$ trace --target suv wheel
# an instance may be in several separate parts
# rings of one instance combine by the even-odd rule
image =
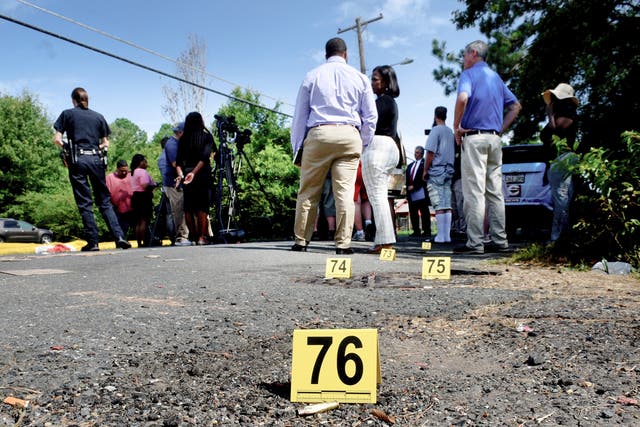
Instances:
[[[41,237],[41,243],[46,244],[48,244],[52,242],[52,236],[48,234],[46,234]]]

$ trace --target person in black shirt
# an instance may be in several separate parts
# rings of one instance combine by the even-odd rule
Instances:
[[[577,130],[576,122],[577,118],[577,107],[579,103],[578,99],[574,96],[574,90],[569,84],[561,83],[554,89],[548,89],[542,94],[546,107],[546,111],[548,118],[548,123],[542,130],[540,134],[540,138],[544,145],[548,160],[553,160],[559,153],[552,143],[552,139],[554,135],[561,139],[565,139],[569,149],[573,146],[576,138]]]
[[[127,249],[132,246],[125,238],[112,205],[108,188],[105,179],[105,164],[102,159],[109,144],[108,138],[110,131],[108,124],[102,115],[88,108],[89,98],[85,89],[78,87],[73,90],[71,96],[74,108],[65,110],[60,115],[54,125],[55,132],[54,143],[66,153],[66,162],[75,200],[81,216],[86,236],[87,244],[80,250],[85,251],[98,251],[98,230],[93,212],[93,198],[116,241],[116,246],[122,249]],[[66,133],[68,142],[63,144],[62,136]]]
[[[362,159],[362,175],[372,209],[376,227],[376,232],[373,248],[369,249],[368,253],[379,254],[384,249],[390,249],[396,241],[395,226],[388,199],[388,184],[390,171],[397,166],[400,156],[398,145],[399,140],[397,130],[398,110],[395,98],[399,96],[400,91],[395,72],[391,66],[383,65],[374,68],[371,76],[372,91],[377,95],[376,104],[378,116],[374,137],[371,143],[363,150]]]
[[[184,214],[191,241],[196,241],[199,246],[208,244],[209,230],[208,214],[211,204],[212,181],[211,176],[211,156],[216,154],[217,148],[212,135],[206,127],[201,114],[197,112],[191,112],[186,117],[184,125],[184,131],[179,143],[176,162],[177,180],[175,185],[183,184],[184,200]]]
[[[570,171],[570,166],[578,161],[578,156],[571,151],[575,142],[577,131],[576,125],[578,100],[574,95],[574,90],[569,84],[561,83],[554,89],[549,89],[542,93],[548,117],[548,122],[541,132],[540,137],[545,147],[548,159],[551,163],[547,174],[551,188],[553,207],[553,220],[550,241],[557,242],[567,230],[569,225],[569,210],[573,195],[574,188],[572,175]],[[566,140],[566,144],[555,146],[553,139],[554,135],[561,139]]]

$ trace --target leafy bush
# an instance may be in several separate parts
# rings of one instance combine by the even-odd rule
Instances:
[[[634,131],[624,132],[618,149],[608,149],[601,147],[593,147],[586,153],[582,155],[580,163],[572,167],[577,181],[574,205],[572,209],[573,228],[569,239],[558,246],[557,253],[567,256],[574,263],[583,261],[616,260],[628,262],[637,267],[640,265],[640,206],[639,202],[640,190],[640,133]]]
[[[0,211],[12,206],[20,196],[29,191],[43,191],[50,183],[54,183],[63,178],[65,174],[59,157],[59,153],[53,142],[53,134],[51,126],[42,107],[35,96],[25,92],[20,97],[0,96]]]

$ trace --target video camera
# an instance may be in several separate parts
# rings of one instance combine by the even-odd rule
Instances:
[[[218,129],[231,133],[236,133],[238,130],[237,124],[234,116],[224,116],[215,114],[214,117],[216,120]]]
[[[235,143],[239,151],[242,151],[244,146],[250,142],[250,137],[252,133],[250,129],[239,130],[239,129],[234,116],[213,115],[217,122],[220,141]]]

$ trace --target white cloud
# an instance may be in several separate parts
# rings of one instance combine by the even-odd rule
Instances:
[[[346,1],[341,3],[338,7],[338,13],[337,22],[342,24],[345,22],[349,22],[353,21],[357,17],[361,15],[362,10],[372,10],[368,7],[364,9],[363,8],[366,3],[362,4],[358,2],[354,1]],[[345,27],[351,26],[349,25],[342,25]]]
[[[325,62],[326,58],[325,57],[325,50],[323,49],[319,50],[317,50],[312,53],[311,56],[314,62],[319,63],[321,63]]]
[[[363,37],[369,42],[374,43],[378,46],[382,48],[387,49],[402,46],[410,46],[411,44],[410,40],[405,36],[394,34],[368,33]]]
[[[429,0],[386,0],[382,8],[384,12],[385,18],[392,22],[397,21],[406,22],[407,19],[418,21],[426,21],[427,11],[429,8]]]
[[[379,13],[383,13],[383,19],[364,26],[363,36],[367,42],[375,42],[382,48],[405,47],[415,44],[420,45],[425,44],[425,38],[430,38],[445,31],[454,30],[454,25],[451,21],[451,10],[462,7],[454,0],[440,0],[436,2],[429,0],[379,0],[375,2],[360,0],[352,0],[340,3],[337,9],[338,20],[340,28],[346,28],[353,25],[358,16],[364,21],[376,18]]]
[[[0,94],[5,94],[15,96],[20,94],[29,87],[32,82],[27,79],[18,79],[20,80],[4,81],[0,81]]]
[[[0,0],[0,11],[4,13],[9,12],[11,12],[17,9],[18,5],[17,1],[11,0]]]

